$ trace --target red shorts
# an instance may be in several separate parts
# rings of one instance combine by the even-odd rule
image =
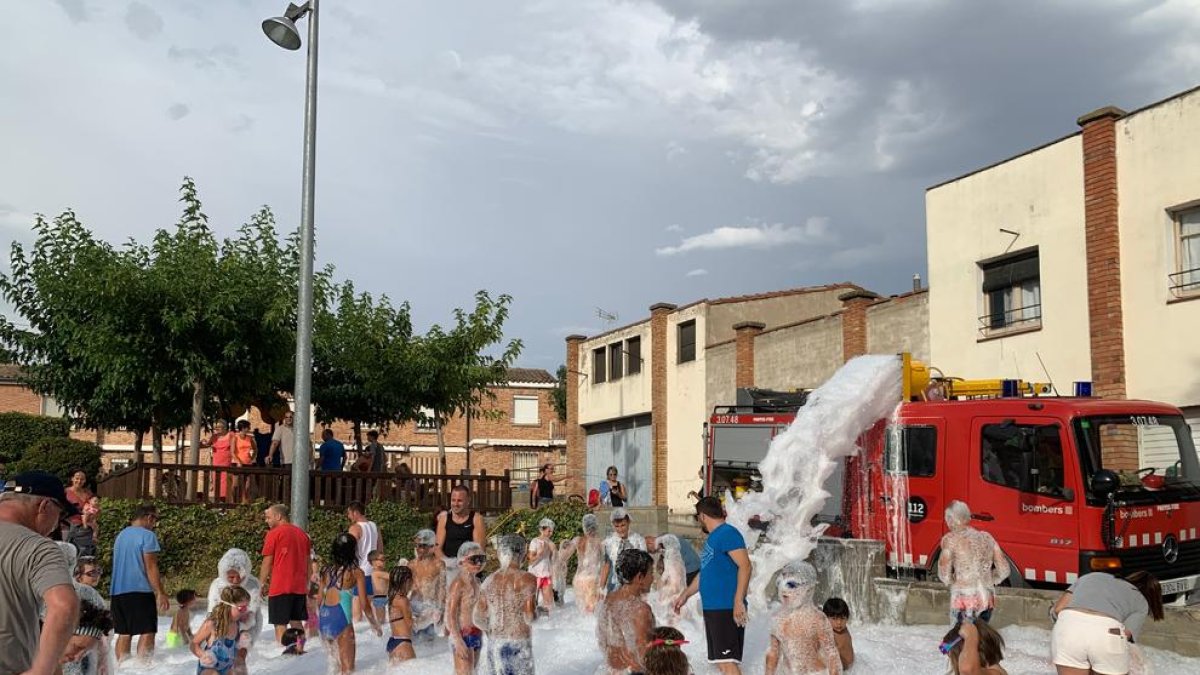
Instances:
[[[537,588],[539,589],[549,587],[551,586],[552,580],[550,577],[537,577]]]

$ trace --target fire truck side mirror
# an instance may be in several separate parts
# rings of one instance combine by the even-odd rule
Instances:
[[[1110,470],[1102,469],[1095,472],[1092,476],[1090,482],[1090,490],[1097,496],[1102,497],[1106,497],[1117,490],[1120,485],[1120,480],[1117,474]]]

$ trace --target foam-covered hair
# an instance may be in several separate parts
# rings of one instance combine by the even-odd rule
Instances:
[[[413,540],[414,544],[421,544],[431,546],[436,545],[436,534],[433,530],[427,529],[420,530],[414,535]]]
[[[954,500],[945,508],[944,516],[946,524],[951,528],[965,525],[970,522],[971,514],[970,509],[967,504],[958,500]]]
[[[680,543],[678,537],[673,534],[666,534],[658,536],[655,541],[658,546],[665,551],[674,551],[678,552],[680,548]]]
[[[539,530],[546,528],[555,529],[555,524],[553,520],[549,518],[542,518],[539,523]]]
[[[473,541],[467,541],[461,545],[457,552],[456,557],[461,560],[473,555],[484,554],[484,549],[477,543]]]
[[[502,567],[507,567],[515,561],[521,560],[524,556],[528,545],[526,539],[520,535],[516,534],[508,534],[500,537],[496,544],[497,554]]]
[[[584,532],[590,534],[594,534],[598,532],[599,526],[597,517],[593,514],[589,513],[582,517],[581,525]]]

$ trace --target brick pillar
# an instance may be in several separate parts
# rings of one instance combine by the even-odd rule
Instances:
[[[755,340],[765,327],[764,323],[751,321],[743,321],[732,326],[736,334],[735,374],[736,388],[751,388],[755,386],[755,367],[754,354]]]
[[[843,360],[845,362],[868,352],[866,309],[868,305],[881,298],[877,294],[861,289],[854,289],[841,294],[837,297],[843,304],[842,314]]]
[[[1083,164],[1085,211],[1085,241],[1092,376],[1095,395],[1102,398],[1122,398],[1126,396],[1118,218],[1118,195],[1115,123],[1126,114],[1116,107],[1106,107],[1080,117],[1077,122],[1082,128]]]
[[[588,489],[586,474],[586,440],[583,428],[579,425],[579,375],[581,371],[580,346],[587,337],[580,335],[571,335],[566,338],[566,391],[567,403],[565,437],[567,445],[567,471],[571,477],[569,494],[586,494]]]
[[[1111,400],[1126,397],[1125,359],[1123,335],[1118,209],[1119,204],[1116,149],[1116,121],[1126,114],[1116,107],[1105,107],[1082,116],[1076,121],[1082,129],[1082,140],[1085,216],[1085,245],[1090,342],[1090,356],[1094,395]],[[1136,437],[1128,434],[1117,434],[1103,439],[1103,462],[1106,468],[1121,470],[1135,470],[1139,461]]]
[[[668,443],[667,424],[668,416],[667,385],[667,365],[668,315],[676,309],[676,305],[665,303],[658,303],[650,307],[651,317],[651,404],[653,448],[654,505],[667,505],[667,457]],[[697,341],[702,340],[698,334]]]

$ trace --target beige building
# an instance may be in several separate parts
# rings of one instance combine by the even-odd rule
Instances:
[[[1052,379],[1060,391],[1069,392],[1073,381],[1093,381],[1097,396],[1157,400],[1180,406],[1200,437],[1200,342],[1200,245],[1200,89],[1193,89],[1130,113],[1109,106],[1079,118],[1080,131],[927,190],[930,346],[933,365],[952,375],[970,378],[1016,377],[1033,380]]]
[[[914,352],[919,358],[929,358],[925,290],[886,299],[847,283],[693,302],[684,306],[661,303],[651,306],[649,317],[630,325],[593,336],[574,335],[567,338],[567,459],[571,493],[584,494],[603,480],[608,465],[617,467],[633,505],[666,505],[675,510],[692,508],[687,493],[701,486],[697,474],[703,463],[705,425],[714,406],[734,404],[737,388],[754,387],[779,390],[812,389],[824,382],[845,360],[864,353]]]

